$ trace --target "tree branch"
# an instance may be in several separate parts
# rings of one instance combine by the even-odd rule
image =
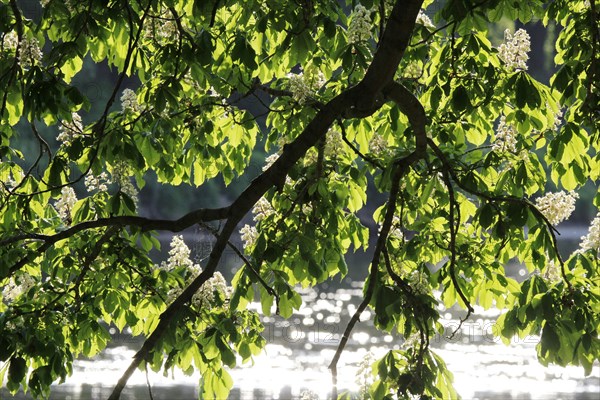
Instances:
[[[228,247],[232,249],[237,256],[239,257],[252,273],[267,292],[269,294],[274,297],[276,301],[276,305],[277,309],[276,314],[279,314],[279,296],[277,292],[270,286],[266,282],[261,276],[259,272],[243,253],[229,240],[227,243]],[[202,223],[200,225],[210,231],[214,236],[218,238],[219,232],[214,228],[206,224]]]
[[[161,315],[158,325],[135,356],[131,364],[119,381],[108,400],[118,399],[130,376],[142,361],[146,359],[167,330],[174,316],[202,285],[207,280],[214,274],[225,247],[236,226],[257,201],[272,187],[283,188],[288,171],[304,154],[322,138],[335,120],[346,111],[360,102],[359,110],[372,110],[381,89],[392,81],[405,48],[408,43],[423,0],[412,0],[407,7],[398,3],[394,8],[380,46],[374,57],[373,62],[362,81],[358,85],[343,92],[321,107],[315,116],[300,135],[291,143],[284,145],[281,156],[269,168],[256,178],[250,184],[227,209],[227,220],[223,229],[219,235],[211,253],[206,268]],[[424,140],[417,135],[417,148],[412,154],[396,162],[395,185],[399,187],[399,180],[412,164],[420,158],[425,149]],[[374,257],[374,268],[376,268],[384,241],[381,241]],[[388,231],[393,215],[395,197],[390,204]],[[341,345],[337,359],[344,349]],[[387,232],[382,232],[382,236],[387,236]],[[363,90],[367,90],[367,98]]]
[[[376,160],[362,153],[353,143],[348,140],[345,128],[342,121],[338,121],[338,125],[339,125],[342,132],[342,138],[345,143],[350,147],[353,152],[366,161],[375,167],[383,170],[385,167]]]
[[[401,112],[407,116],[410,124],[416,136],[416,149],[420,152],[424,152],[427,146],[427,137],[426,132],[427,116],[423,106],[412,92],[411,92],[400,83],[393,81],[384,87],[383,92],[384,96],[388,99],[394,101],[399,108]]]
[[[443,169],[442,174],[443,178],[448,190],[450,205],[449,219],[450,231],[450,249],[451,253],[449,269],[450,278],[459,296],[464,303],[468,310],[467,315],[464,320],[465,320],[474,312],[473,308],[460,287],[456,275],[455,270],[457,254],[456,243],[456,237],[460,221],[460,213],[456,219],[456,213],[460,212],[459,206],[457,205],[453,186],[449,176],[448,169]],[[460,324],[458,329],[460,329]]]
[[[345,330],[332,360],[328,368],[331,370],[332,380],[332,391],[331,400],[337,400],[337,364],[348,341],[351,333],[355,325],[359,320],[362,313],[371,301],[377,280],[378,269],[381,255],[385,248],[389,232],[392,224],[395,211],[397,198],[400,190],[400,181],[407,173],[411,165],[419,159],[421,154],[414,152],[406,157],[396,162],[396,166],[394,172],[386,212],[371,263],[371,267],[368,279],[369,283],[364,298],[351,318]]]
[[[404,53],[410,42],[414,28],[416,19],[422,6],[423,0],[411,0],[407,1],[397,1],[392,10],[381,39],[380,44],[375,53],[372,62],[367,70],[364,78],[356,87],[361,94],[354,105],[358,111],[366,111],[370,109],[375,102],[378,95],[385,86],[394,79],[394,77]]]
[[[281,156],[271,166],[255,179],[250,184],[229,207],[219,210],[226,210],[226,222],[212,250],[206,267],[203,271],[160,316],[159,323],[136,354],[130,365],[119,380],[108,400],[117,400],[130,377],[142,361],[146,360],[166,332],[175,316],[184,305],[189,302],[194,294],[215,272],[224,250],[237,225],[259,199],[272,187],[282,188],[284,184],[287,173],[309,148],[315,145],[320,138],[324,136],[331,125],[344,110],[349,108],[359,94],[355,91],[349,90],[337,96],[321,108],[313,119],[299,136],[292,142],[284,146]]]
[[[201,209],[193,211],[176,220],[156,220],[135,216],[120,216],[105,218],[89,221],[85,221],[52,235],[46,235],[34,233],[27,233],[16,235],[0,241],[0,247],[3,246],[29,239],[43,242],[39,247],[16,262],[9,270],[9,276],[34,259],[38,255],[43,253],[56,243],[69,238],[80,232],[91,229],[110,226],[116,227],[131,226],[139,227],[142,231],[159,230],[177,232],[181,231],[200,222],[206,222],[216,220],[224,219],[229,211],[229,207],[214,209]]]
[[[466,192],[477,196],[493,203],[500,201],[517,203],[527,208],[539,219],[543,221],[551,237],[554,250],[561,266],[561,274],[568,287],[572,290],[572,283],[567,279],[564,263],[559,251],[556,235],[560,234],[543,213],[532,203],[529,200],[512,196],[501,196],[483,192],[468,187],[461,182],[456,174],[456,172],[444,154],[432,139],[427,139],[427,143],[431,147],[438,158],[442,163],[444,170],[448,172],[457,186]]]

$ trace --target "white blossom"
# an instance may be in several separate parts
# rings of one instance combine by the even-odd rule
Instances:
[[[9,50],[14,51],[17,49],[19,43],[17,34],[14,30],[4,34],[3,38],[2,39],[2,48],[5,49]]]
[[[170,289],[168,293],[167,292],[167,297],[165,301],[167,303],[165,304],[170,304],[181,294],[183,290],[179,287],[175,287],[175,288]]]
[[[200,275],[202,269],[200,265],[192,262],[190,258],[191,251],[184,241],[182,235],[174,235],[171,241],[168,260],[161,263],[160,268],[168,270],[172,270],[179,267],[184,267],[188,273],[187,279],[188,283]],[[192,297],[192,304],[198,307],[210,307],[215,300],[215,292],[219,292],[223,294],[226,300],[230,298],[232,290],[227,284],[224,278],[220,272],[216,272],[213,276],[204,283]],[[166,303],[170,305],[182,292],[181,287],[174,287],[167,294]]]
[[[312,96],[312,91],[305,83],[303,78],[302,73],[298,74],[288,74],[288,85],[294,99],[300,104],[304,104],[308,98]]]
[[[415,62],[411,62],[404,68],[403,73],[404,77],[412,79],[417,79],[421,77],[423,73],[423,70],[419,63]]]
[[[588,235],[580,237],[582,241],[580,244],[580,248],[584,251],[593,250],[600,254],[600,213],[598,213],[591,223],[589,230]]]
[[[121,100],[121,104],[123,111],[129,110],[136,113],[143,111],[138,102],[136,94],[133,90],[129,89],[124,89],[120,99]]]
[[[104,192],[108,191],[108,186],[112,183],[106,172],[102,172],[100,175],[96,176],[92,174],[88,174],[85,178],[84,182],[87,190],[90,193],[95,191]]]
[[[544,279],[548,280],[550,282],[556,282],[560,281],[561,277],[560,265],[556,264],[554,260],[550,260],[547,264],[544,271],[543,275],[542,275]]]
[[[192,303],[197,307],[209,307],[215,300],[215,292],[219,292],[226,296],[229,293],[227,284],[224,278],[220,272],[215,272],[213,276],[204,283],[197,292],[193,295],[192,299]]]
[[[569,218],[572,213],[575,209],[575,205],[576,199],[580,197],[577,193],[560,191],[555,193],[549,193],[542,197],[536,199],[536,206],[552,225],[556,225]]]
[[[68,221],[70,219],[73,208],[78,199],[73,188],[68,186],[61,189],[61,198],[55,203],[55,207],[59,214],[59,215],[64,221]]]
[[[160,44],[164,44],[178,38],[179,33],[177,25],[173,16],[170,12],[166,12],[160,18],[152,18],[149,22],[144,25],[144,37],[147,39],[153,39]]]
[[[301,105],[305,104],[307,100],[314,96],[314,95],[319,88],[324,85],[325,81],[323,73],[314,69],[316,68],[311,68],[297,74],[291,73],[287,74],[288,82],[288,88],[292,93],[292,97]]]
[[[162,40],[168,41],[178,37],[178,33],[179,33],[176,22],[173,19],[167,20],[162,19],[158,25],[155,36],[159,41]]]
[[[517,155],[519,159],[525,162],[530,162],[530,154],[528,150],[522,149]]]
[[[30,274],[25,273],[17,277],[10,279],[8,284],[2,289],[3,297],[6,301],[14,301],[23,294],[27,293],[31,287],[35,285],[36,281]]]
[[[0,176],[0,194],[5,194],[5,191],[10,192],[18,185],[18,181],[21,181],[24,177],[24,173],[20,170],[15,174],[14,169],[11,173],[10,169]],[[1,160],[0,164],[2,164]]]
[[[210,86],[206,93],[206,95],[213,97],[218,97],[219,95],[216,90],[215,90],[213,86]]]
[[[426,294],[430,293],[428,280],[426,274],[420,271],[415,270],[408,276],[408,280],[409,284],[415,293],[419,294]]]
[[[403,241],[404,239],[404,235],[402,231],[401,226],[402,226],[400,218],[398,216],[394,216],[390,228],[389,234],[388,236],[392,238]],[[382,227],[383,226],[379,225],[378,230],[378,234],[380,234]]]
[[[133,200],[136,207],[138,202],[138,190],[132,182],[131,177],[130,167],[124,162],[120,162],[112,167],[112,173],[113,181],[119,185],[119,190]]]
[[[389,235],[391,237],[396,239],[400,241],[404,241],[404,236],[403,232],[401,228],[401,222],[399,217],[394,215],[391,228]]]
[[[126,195],[132,200],[133,200],[135,206],[137,209],[138,201],[138,190],[129,178],[128,178],[121,181],[120,182],[120,191]]]
[[[311,215],[313,211],[313,208],[311,204],[309,203],[303,203],[301,209],[301,210],[304,215]]]
[[[194,263],[190,259],[190,254],[191,252],[189,248],[185,243],[181,235],[175,235],[172,239],[170,244],[169,257],[167,261],[161,263],[160,267],[167,270],[171,270],[178,267],[185,267],[190,270],[194,270]]]
[[[344,152],[344,143],[343,138],[341,132],[333,129],[329,129],[326,134],[326,140],[324,152],[325,157],[334,158],[338,155]]]
[[[348,42],[351,44],[355,44],[364,42],[371,38],[371,31],[372,23],[369,12],[363,5],[358,4],[350,15],[350,21],[348,29]]]
[[[554,114],[554,120],[552,130],[557,131],[558,131],[562,123],[563,112],[562,108],[559,108]]]
[[[498,47],[499,57],[506,65],[510,70],[527,70],[528,53],[530,50],[530,37],[524,29],[517,30],[513,36],[508,29],[506,29],[504,35],[505,42]]]
[[[265,164],[262,168],[262,171],[265,171],[273,165],[275,161],[279,158],[280,155],[278,153],[274,153],[265,158]]]
[[[24,317],[20,315],[16,317],[16,318],[8,320],[5,325],[7,330],[12,331],[21,331],[25,324]]]
[[[369,388],[374,382],[372,373],[371,372],[371,366],[375,360],[373,353],[369,351],[365,355],[358,365],[358,369],[356,373],[356,383],[359,387],[359,399],[369,398],[368,394]]]
[[[335,159],[344,152],[344,144],[342,136],[340,132],[336,130],[331,129],[327,131],[325,139],[325,145],[323,149],[323,157],[330,159]],[[309,165],[317,163],[318,157],[318,151],[316,148],[312,148],[310,151],[305,154],[304,161],[305,165]]]
[[[266,218],[274,214],[275,210],[271,204],[265,197],[261,197],[256,203],[252,209],[252,213],[254,214],[253,220],[257,222],[261,221]]]
[[[190,87],[189,91],[194,94],[194,96],[198,94],[203,93],[208,96],[218,96],[213,87],[212,86],[207,90],[202,86],[199,83],[192,75],[190,71],[188,71],[183,78],[183,82]]]
[[[39,46],[39,41],[35,38],[23,38],[20,44],[20,48],[19,59],[20,64],[23,68],[27,68],[37,64],[42,61],[43,54]]]
[[[310,390],[305,390],[301,393],[300,398],[300,400],[319,400],[319,398],[318,394]]]
[[[382,157],[388,157],[392,154],[388,144],[387,140],[385,139],[379,134],[375,132],[369,142],[369,151],[373,154]]]
[[[503,152],[508,151],[514,153],[516,152],[516,145],[517,141],[516,138],[517,132],[513,125],[506,124],[506,118],[503,114],[500,119],[496,134],[496,139],[492,146],[493,151]]]
[[[83,126],[81,118],[76,112],[72,112],[72,121],[62,121],[59,127],[59,135],[57,136],[57,140],[66,146],[70,146],[74,140],[82,135],[83,131]]]
[[[315,148],[311,148],[305,155],[304,158],[304,165],[307,166],[312,165],[317,163],[318,159],[318,152]]]
[[[246,249],[250,247],[254,246],[258,237],[258,232],[254,226],[251,226],[246,224],[245,226],[240,229],[240,233],[242,241],[244,242],[243,244],[243,248]]]
[[[416,22],[426,27],[435,27],[435,26],[429,17],[425,14],[423,10],[420,10],[418,15],[416,19]]]
[[[402,343],[401,347],[406,350],[411,349],[417,349],[420,347],[421,343],[421,339],[420,334],[417,332],[412,334],[408,337],[404,339],[406,340]]]

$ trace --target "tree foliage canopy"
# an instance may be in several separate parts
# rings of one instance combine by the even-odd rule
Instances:
[[[12,392],[23,386],[39,397],[48,393],[51,382],[67,380],[75,357],[96,355],[112,339],[102,321],[146,339],[110,398],[115,400],[136,368],[200,370],[204,396],[224,398],[233,384],[226,369],[259,353],[265,344],[259,315],[246,306],[258,298],[266,315],[274,311],[287,318],[302,304],[296,289],[347,274],[345,255],[375,242],[368,268],[363,300],[346,329],[330,367],[335,383],[338,362],[353,327],[366,307],[373,308],[376,328],[413,338],[411,346],[391,351],[372,366],[377,379],[369,390],[373,398],[393,397],[452,398],[456,396],[443,360],[429,349],[429,338],[443,330],[437,305],[460,305],[470,315],[475,304],[507,310],[498,321],[498,335],[508,341],[515,335],[539,334],[538,356],[541,364],[582,365],[588,374],[600,353],[598,271],[600,217],[595,220],[579,251],[567,257],[557,251],[555,226],[571,214],[576,190],[600,174],[600,35],[596,0],[513,1],[497,0],[448,0],[431,19],[423,12],[433,1],[411,0],[316,1],[150,0],[43,0],[40,20],[27,19],[17,0],[1,0],[0,117],[0,286],[4,287],[0,309],[0,375]],[[200,185],[215,178],[229,182],[247,173],[255,147],[265,145],[270,155],[261,172],[229,206],[197,209],[173,221],[138,216],[137,192],[151,172],[165,185]],[[504,44],[491,45],[488,29],[503,18],[525,22],[535,19],[559,26],[555,60],[558,70],[547,85],[527,73],[528,33],[507,31]],[[119,77],[99,118],[83,123],[79,114],[91,103],[72,83],[87,57],[118,69]],[[147,254],[158,247],[157,232],[178,232],[198,224],[215,235],[211,254],[201,266],[191,261],[187,245],[175,236],[168,261],[156,266]],[[229,285],[218,272],[219,261],[239,229],[244,241],[239,269]],[[372,216],[379,228],[369,231],[360,210],[377,200],[366,197],[368,184],[387,199]],[[36,139],[40,151],[28,159],[17,146],[17,128]],[[506,275],[505,266],[511,259],[525,264],[530,274],[522,283]],[[254,115],[240,104],[252,96],[265,103],[266,115]],[[129,75],[140,80],[135,92],[122,86]],[[241,226],[242,219],[252,211],[256,226]],[[265,116],[266,129],[256,122]]]

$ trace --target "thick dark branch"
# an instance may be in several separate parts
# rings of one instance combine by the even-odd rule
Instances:
[[[322,108],[299,136],[292,142],[284,146],[281,156],[265,171],[251,182],[248,188],[241,193],[231,206],[225,209],[227,221],[212,250],[206,267],[203,271],[160,316],[160,320],[156,328],[146,340],[113,390],[109,400],[117,400],[130,377],[142,361],[147,360],[159,341],[166,332],[175,316],[184,305],[189,302],[196,291],[209,279],[213,276],[223,252],[232,234],[240,221],[250,210],[255,203],[272,187],[282,188],[289,170],[306,152],[309,148],[315,145],[320,138],[324,136],[331,125],[340,114],[352,104],[356,92],[347,91],[334,98]]]
[[[392,81],[383,89],[383,93],[387,99],[394,101],[399,108],[401,112],[407,116],[410,124],[416,136],[416,147],[419,152],[424,152],[427,146],[427,138],[426,131],[427,117],[424,108],[415,95],[398,82]]]
[[[159,322],[156,328],[145,341],[140,349],[134,357],[130,365],[119,380],[108,400],[118,400],[122,391],[126,385],[127,381],[142,362],[149,361],[150,355],[169,327],[172,321],[185,304],[189,302],[198,289],[209,279],[213,276],[226,245],[237,224],[231,223],[230,219],[220,234],[211,253],[206,267],[174,301],[168,307],[160,316]]]
[[[372,110],[381,91],[392,80],[404,52],[410,40],[415,21],[423,0],[408,1],[408,6],[397,4],[394,8],[379,48],[375,55],[371,66],[360,84],[342,93],[321,107],[316,115],[300,135],[292,142],[284,146],[281,156],[264,172],[252,181],[248,188],[241,193],[228,209],[227,221],[214,246],[205,269],[161,315],[159,324],[140,349],[114,389],[108,400],[117,400],[131,375],[143,360],[147,360],[150,354],[167,330],[176,313],[191,299],[193,295],[215,272],[219,261],[230,237],[240,221],[258,200],[272,187],[282,189],[288,172],[299,159],[304,156],[309,148],[315,145],[320,138],[324,137],[328,129],[337,118],[353,106],[359,110]],[[412,164],[422,157],[425,147],[417,143],[417,150],[398,162],[395,168],[393,189],[399,191],[399,180]],[[373,261],[373,269],[377,269],[380,254],[388,232],[382,231]],[[389,204],[390,210],[386,216],[387,231],[391,225],[396,200],[394,195]],[[341,345],[332,364],[332,371],[336,370],[337,360],[344,349]],[[355,319],[361,317],[359,312]]]
[[[367,71],[364,78],[356,87],[361,94],[355,104],[358,111],[363,111],[371,109],[383,87],[393,80],[405,51],[409,44],[414,29],[415,23],[423,2],[422,0],[414,0],[410,1],[397,1],[392,10],[379,45],[372,62]]]
[[[183,216],[176,220],[151,219],[137,216],[117,216],[81,222],[69,228],[52,235],[45,235],[33,233],[25,233],[9,237],[0,241],[0,247],[3,246],[29,239],[37,241],[42,241],[51,245],[86,230],[110,226],[121,227],[125,226],[136,227],[143,231],[157,230],[162,231],[179,232],[198,223],[225,219],[229,211],[229,207],[212,209],[201,209],[195,210]]]
[[[301,134],[291,143],[284,145],[282,154],[268,169],[252,181],[250,185],[232,204],[229,208],[228,218],[235,218],[239,221],[243,217],[268,189],[275,187],[279,189],[283,188],[288,170],[307,152],[309,148],[314,146],[320,138],[324,136],[331,125],[342,112],[347,109],[358,95],[355,91],[347,91],[339,95],[323,106]]]
[[[205,222],[223,219],[226,217],[229,207],[215,209],[202,209],[193,211],[176,220],[156,220],[135,216],[119,216],[83,222],[57,233],[53,235],[45,235],[33,233],[26,233],[10,237],[0,241],[0,247],[26,240],[42,241],[42,243],[38,248],[32,251],[9,268],[9,276],[46,251],[53,245],[58,242],[69,238],[82,231],[104,227],[121,227],[125,226],[136,227],[143,231],[158,230],[176,232],[181,231],[200,222]]]

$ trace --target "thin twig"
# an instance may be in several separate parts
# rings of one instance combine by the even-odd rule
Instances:
[[[450,204],[449,220],[450,230],[450,245],[451,255],[449,269],[450,278],[459,296],[464,303],[468,310],[467,319],[474,310],[461,288],[458,282],[455,271],[457,254],[456,243],[456,238],[460,223],[460,209],[456,201],[454,190],[448,171],[444,169],[442,175],[448,191]]]
[[[75,281],[71,290],[75,290],[75,302],[79,303],[80,295],[79,287],[85,276],[90,269],[93,261],[97,259],[101,252],[104,244],[107,243],[118,230],[118,228],[113,226],[108,228],[95,244],[92,250],[85,258],[80,270],[80,272]]]
[[[556,235],[561,235],[544,214],[532,203],[529,200],[512,196],[502,196],[494,195],[476,190],[468,187],[461,182],[452,166],[447,158],[441,150],[432,139],[427,139],[427,142],[442,163],[445,169],[456,184],[460,188],[466,192],[482,198],[492,203],[499,201],[517,203],[528,208],[536,217],[544,222],[545,226],[551,237],[552,241],[552,246],[555,252],[561,266],[561,274],[568,287],[572,290],[572,285],[566,274],[564,262],[559,251]]]
[[[238,247],[228,239],[227,244],[234,252],[244,263],[251,272],[252,272],[259,282],[269,294],[275,298],[276,302],[276,314],[279,315],[279,303],[280,299],[279,295],[271,286],[267,284],[258,271],[250,261],[238,248]],[[199,223],[201,226],[211,232],[217,239],[219,234],[218,230],[204,223]]]
[[[146,361],[145,366],[145,374],[146,382],[150,399],[150,400],[154,400],[151,385],[149,379],[148,367],[148,363]]]
[[[340,126],[343,141],[351,148],[353,152],[366,161],[377,168],[384,170],[384,166],[377,161],[377,160],[362,153],[347,137],[345,128],[342,122],[338,120],[338,126]]]
[[[383,252],[386,269],[389,275],[399,288],[404,291],[409,295],[412,295],[412,289],[408,283],[393,271],[390,258],[387,249],[384,249]]]

